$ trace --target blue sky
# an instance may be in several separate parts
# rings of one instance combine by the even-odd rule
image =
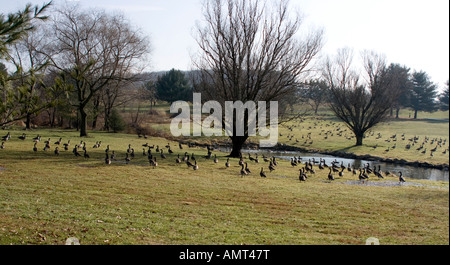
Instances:
[[[364,49],[373,50],[386,56],[388,63],[399,63],[418,71],[422,70],[428,73],[432,80],[442,88],[449,77],[449,0],[429,0],[425,1],[411,0],[290,0],[292,9],[297,10],[304,15],[304,31],[312,27],[323,28],[325,32],[325,44],[321,55],[334,54],[338,48],[348,47],[353,48],[356,56]],[[194,24],[202,19],[201,10],[201,0],[71,0],[79,3],[82,7],[89,8],[97,7],[113,11],[123,12],[135,26],[141,28],[144,33],[150,36],[153,50],[151,67],[149,71],[168,70],[172,68],[187,70],[191,68],[190,55],[196,52],[197,46],[192,34]],[[4,14],[21,9],[28,2],[40,5],[47,1],[41,0],[0,0],[0,12]],[[55,5],[61,3],[70,0],[54,0]]]

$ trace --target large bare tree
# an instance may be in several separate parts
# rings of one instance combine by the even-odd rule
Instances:
[[[80,136],[87,136],[87,116],[86,107],[93,97],[102,89],[116,85],[124,80],[129,81],[135,77],[141,70],[149,51],[149,43],[148,38],[142,35],[139,30],[133,28],[121,14],[110,14],[100,10],[83,11],[77,6],[67,6],[56,11],[49,36],[53,36],[47,52],[57,70],[63,72],[68,80],[73,86],[77,96],[75,105],[80,115]]]
[[[203,7],[204,23],[196,26],[196,39],[201,52],[194,59],[194,66],[199,70],[198,77],[195,81],[194,88],[196,92],[201,92],[202,101],[214,100],[220,103],[223,109],[225,101],[255,101],[278,101],[281,107],[289,104],[282,104],[288,101],[295,93],[302,74],[308,71],[310,63],[322,47],[322,30],[311,31],[300,39],[298,35],[302,20],[300,16],[290,14],[288,1],[281,1],[269,6],[271,2],[251,0],[206,0]],[[249,136],[248,126],[245,126],[244,134],[240,136],[236,134],[237,115],[234,115],[233,132],[230,137],[232,142],[232,150],[230,156],[239,157],[243,145]],[[248,124],[248,111],[244,113],[244,125]],[[222,117],[223,128],[225,128],[225,117]],[[265,104],[269,110],[269,104]]]
[[[364,136],[368,130],[384,120],[400,94],[400,90],[395,81],[394,76],[387,74],[386,62],[384,57],[373,52],[366,51],[362,53],[364,76],[352,68],[353,52],[350,48],[339,49],[337,56],[333,59],[328,58],[324,66],[323,75],[327,82],[330,92],[330,103],[331,109],[337,117],[343,121],[352,131],[356,138],[356,145],[362,145]]]

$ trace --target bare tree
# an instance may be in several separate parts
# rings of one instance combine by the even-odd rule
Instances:
[[[363,53],[364,68],[366,76],[365,81],[361,81],[360,75],[356,71],[352,70],[353,51],[347,48],[339,50],[335,60],[327,59],[324,69],[323,74],[328,84],[330,92],[330,103],[331,109],[337,117],[343,121],[352,131],[355,135],[356,139],[356,145],[362,145],[365,132],[384,120],[388,115],[391,108],[397,99],[400,91],[393,81],[392,75],[388,75],[385,60],[382,56],[367,51]]]
[[[141,64],[145,59],[149,51],[148,39],[130,25],[122,15],[116,14],[109,14],[100,10],[86,11],[79,10],[77,6],[66,6],[65,8],[58,10],[53,18],[53,23],[49,36],[53,36],[46,52],[56,68],[65,73],[69,82],[73,84],[77,97],[75,105],[80,113],[80,136],[87,136],[87,116],[86,107],[96,93],[114,83],[132,79],[139,73]]]
[[[194,83],[194,91],[201,92],[202,100],[216,100],[224,107],[224,101],[266,101],[278,101],[281,107],[289,104],[284,104],[296,91],[300,76],[308,70],[308,66],[322,46],[322,31],[314,31],[301,40],[296,37],[302,22],[299,16],[289,16],[288,1],[282,1],[270,8],[265,1],[247,0],[210,0],[204,2],[204,25],[196,25],[196,39],[200,49],[200,55],[194,59],[194,66],[199,70],[198,77]],[[247,125],[242,136],[235,135],[236,119],[231,137],[232,149],[230,156],[235,157],[239,156],[242,147],[249,135]],[[248,114],[246,110],[244,117],[244,125],[248,120]],[[222,116],[223,129],[226,121]]]

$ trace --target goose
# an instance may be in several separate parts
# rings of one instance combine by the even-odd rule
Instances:
[[[34,143],[33,151],[36,152],[38,151],[37,146],[37,142]]]
[[[399,171],[399,182],[401,183],[405,182],[405,180],[403,176],[401,171]]]
[[[278,165],[278,162],[276,161],[276,157],[273,157],[273,165],[276,166]]]
[[[261,167],[260,176],[261,177],[267,178],[265,177],[267,177],[265,173],[263,171],[263,167]]]
[[[178,164],[181,163],[181,160],[178,153],[176,160],[177,165]]]
[[[107,145],[107,148],[105,150],[106,153],[108,153],[110,149],[110,145]]]
[[[343,172],[345,168],[344,166],[338,174],[340,177],[343,177],[344,173],[345,172]]]
[[[113,149],[111,156],[111,160],[115,160],[115,152]]]
[[[125,159],[127,165],[130,161],[129,153],[127,151],[126,156],[126,158]]]
[[[190,159],[187,159],[186,162],[187,166],[190,167],[192,166],[193,168],[194,164],[193,164],[188,160]]]
[[[59,149],[57,146],[54,151],[54,154],[58,156],[59,154]]]
[[[132,150],[131,145],[131,144],[128,145],[127,153],[131,153],[131,148]]]
[[[64,150],[67,151],[69,146],[70,146],[70,140],[69,138],[68,142],[63,144],[64,146]]]
[[[9,140],[11,136],[10,137],[10,132],[8,132],[7,135],[6,135],[2,137],[2,141],[8,141]]]
[[[82,155],[78,152],[78,148],[76,145],[73,150],[74,155],[76,156],[80,156]]]
[[[147,156],[147,152],[145,148],[143,148],[143,156]]]
[[[62,140],[62,138],[58,138],[60,139],[53,144],[57,145],[60,145]]]
[[[93,146],[92,148],[98,148],[99,147],[99,143],[97,140],[96,142]]]
[[[33,139],[34,142],[39,142],[41,140],[41,136],[39,135],[38,135],[34,138]]]
[[[362,170],[359,171],[359,176],[358,177],[360,181],[364,181],[365,178],[364,177],[362,174]]]
[[[381,171],[381,167],[382,166],[378,165],[378,169],[379,170],[375,171],[375,175],[379,178],[384,178],[382,175]]]
[[[135,156],[134,148],[131,149],[130,157],[132,158],[136,157]]]
[[[193,152],[191,155],[191,160],[196,160]]]
[[[304,168],[300,169],[299,170],[299,181],[306,181],[307,177],[305,173],[304,172]]]
[[[85,159],[89,159],[90,157],[88,153],[87,155],[87,151],[85,148],[84,150],[84,155],[83,155]]]
[[[227,158],[227,163],[226,161],[225,165],[227,168],[230,167],[229,158]]]
[[[366,169],[363,169],[362,176],[363,174],[364,179],[369,179],[369,177],[367,173]]]
[[[331,167],[328,175],[328,180],[332,181],[333,179],[334,181],[334,176],[332,174],[332,170]]]
[[[111,160],[109,158],[108,153],[104,154],[106,155],[105,158],[105,164],[109,165],[110,163],[111,165]]]
[[[219,162],[217,156],[216,158],[216,154],[215,153],[214,159],[214,163],[218,163]]]
[[[144,143],[146,144],[142,144],[142,147],[148,147],[148,143]]]
[[[5,146],[3,141],[0,146],[0,149],[5,149]]]
[[[26,134],[24,133],[23,132],[22,136],[17,137],[21,140],[25,140],[26,138]]]
[[[168,153],[172,154],[173,152],[170,147],[169,145],[168,149]]]
[[[249,175],[251,172],[249,168],[248,169],[248,164],[249,163],[245,162],[245,170]]]
[[[248,172],[244,169],[244,165],[241,165],[241,171],[240,169],[241,177],[243,177],[244,175],[248,175]]]
[[[162,159],[165,159],[166,157],[163,153],[163,149],[160,150],[160,155]]]
[[[50,144],[51,143],[47,142],[43,150],[46,151],[51,148],[50,145]]]
[[[182,145],[183,144],[179,143],[179,148],[180,150],[183,149]]]
[[[149,162],[152,167],[153,165],[153,169],[154,168],[158,166],[157,160],[156,162],[156,157],[153,157],[153,159],[149,159]]]
[[[193,167],[194,170],[198,170],[199,169],[199,165],[198,167],[197,163],[195,159],[195,163]]]
[[[159,145],[157,145],[155,150],[156,152],[160,152]]]
[[[275,170],[275,169],[274,165],[272,161],[270,161],[269,167],[268,167],[271,173],[273,170]]]

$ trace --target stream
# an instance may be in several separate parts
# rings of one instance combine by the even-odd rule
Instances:
[[[343,163],[343,165],[348,166],[348,164],[352,165],[356,168],[365,167],[368,163],[371,168],[380,166],[382,172],[388,171],[397,175],[400,170],[406,178],[419,179],[424,179],[436,181],[449,181],[449,171],[433,168],[417,167],[406,165],[365,160],[345,158],[317,153],[306,153],[290,151],[280,151],[258,150],[242,150],[243,156],[248,158],[248,153],[252,154],[252,158],[257,152],[262,161],[262,155],[276,157],[280,159],[290,160],[294,157],[301,157],[303,163],[310,160],[313,161],[325,160],[325,163],[331,166],[332,162],[337,162],[339,166]],[[219,149],[222,151],[229,152],[229,149]]]

